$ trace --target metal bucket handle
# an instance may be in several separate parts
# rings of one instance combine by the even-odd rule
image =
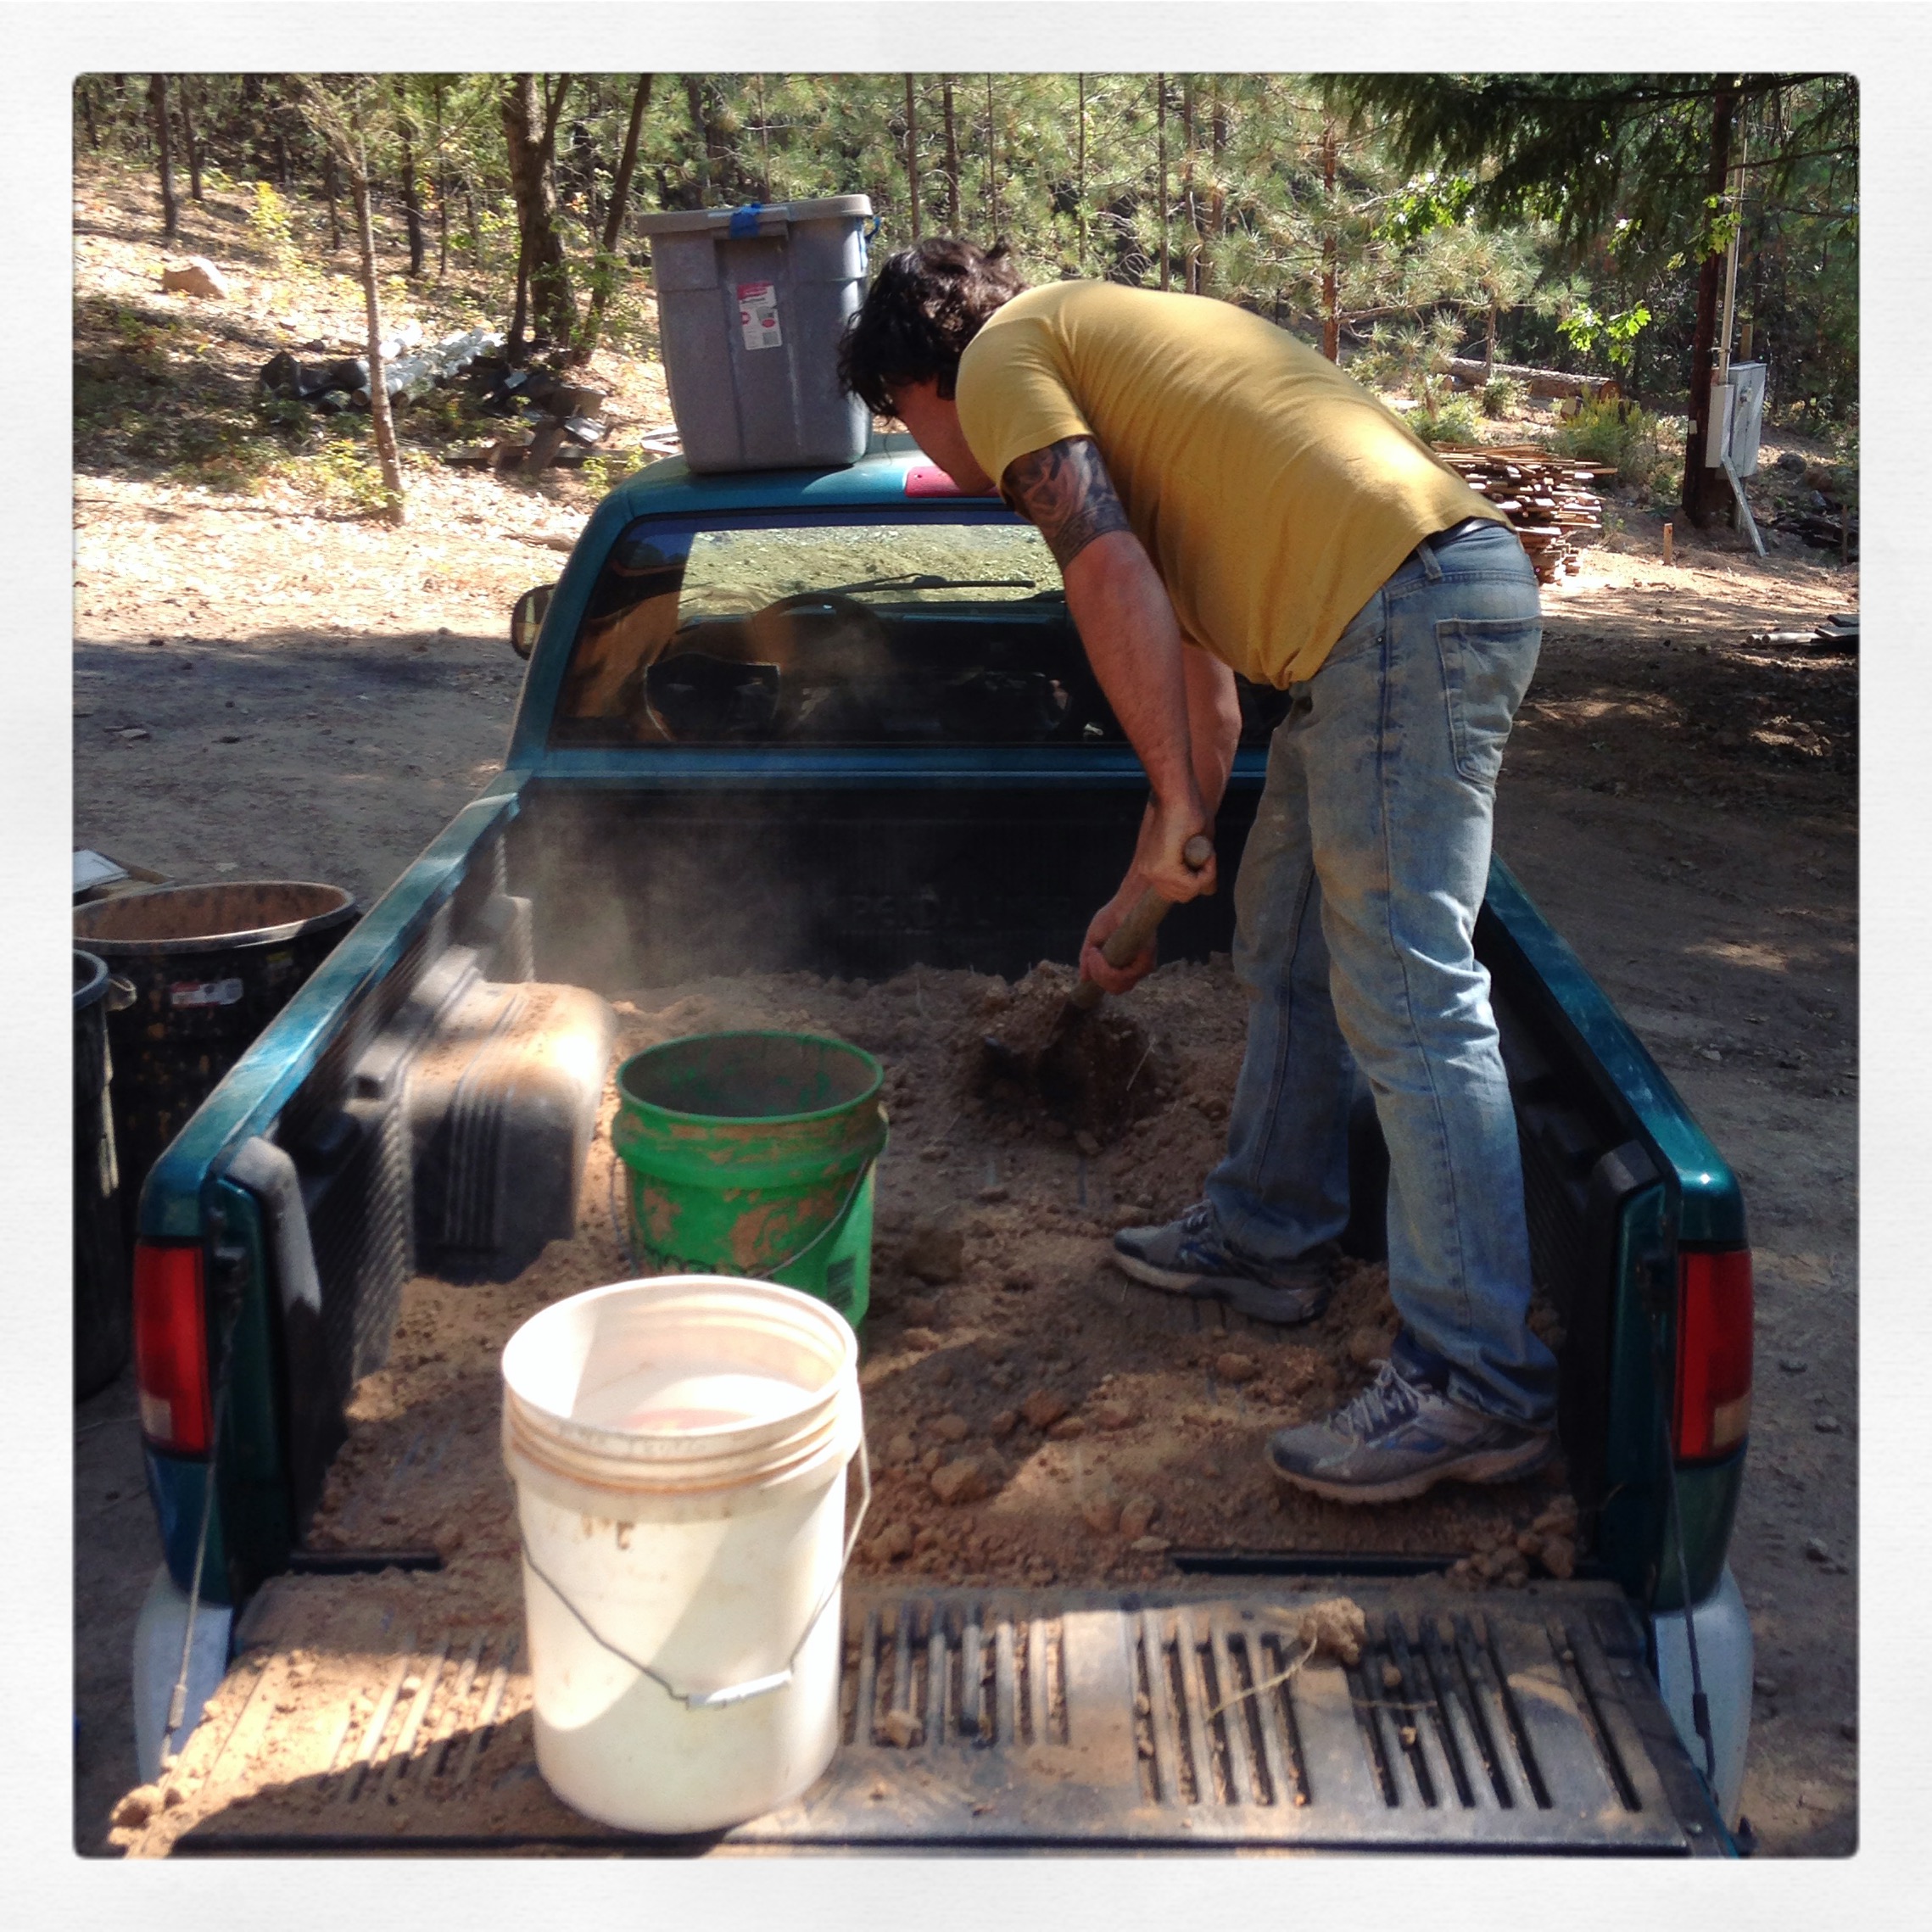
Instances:
[[[600,1632],[558,1584],[534,1561],[526,1540],[521,1539],[523,1561],[600,1646],[655,1683],[690,1710],[723,1708],[786,1687],[792,1679],[796,1657],[841,1586],[873,1495],[868,1455],[862,1426],[857,1454],[860,1467],[862,1490],[860,1505],[846,1538],[838,1572],[806,1623],[783,1668],[775,1673],[709,1691],[680,1689],[654,1667],[636,1659]]]

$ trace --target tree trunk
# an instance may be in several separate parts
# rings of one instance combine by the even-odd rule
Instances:
[[[683,76],[688,118],[696,143],[694,162],[699,205],[702,206],[711,199],[712,180],[709,133],[702,100],[700,75],[687,74]]]
[[[512,317],[505,349],[506,359],[511,366],[520,366],[525,355],[528,286],[528,241],[520,236]]]
[[[382,327],[366,159],[359,152],[356,166],[349,171],[356,221],[366,307],[371,422],[386,499],[386,521],[400,527],[407,516],[393,417],[386,389],[382,351]]]
[[[905,165],[907,175],[912,238],[916,244],[921,238],[920,187],[917,146],[918,141],[917,111],[913,75],[908,73],[904,75],[906,119]]]
[[[254,178],[265,178],[271,171],[271,160],[265,144],[262,113],[263,90],[260,75],[246,72],[242,77],[242,116],[247,132],[248,165]]]
[[[960,173],[952,80],[948,74],[942,78],[942,92],[946,172],[947,180],[947,212],[948,232],[957,236],[960,225]]]
[[[151,73],[149,83],[150,102],[157,143],[158,170],[164,220],[163,232],[165,239],[174,240],[178,234],[178,208],[173,177],[167,76]]]
[[[625,139],[608,204],[584,332],[570,360],[578,366],[589,360],[598,343],[608,298],[621,268],[618,249],[635,167],[642,122],[649,106],[654,75],[647,73],[639,75]]]
[[[181,84],[181,114],[190,178],[190,197],[196,204],[204,202],[201,163],[201,150],[193,113],[193,90],[189,77],[182,75]]]
[[[98,153],[99,141],[93,105],[92,90],[86,75],[77,80],[75,90],[81,108],[84,128],[90,151]]]
[[[1168,196],[1168,167],[1166,135],[1166,94],[1164,73],[1156,75],[1158,175],[1159,180],[1157,206],[1160,225],[1159,287],[1165,292],[1170,286]]]
[[[987,112],[988,141],[987,165],[991,233],[989,240],[997,243],[1000,227],[997,127],[994,101],[994,76],[989,72],[987,75]]]
[[[1182,285],[1186,293],[1198,293],[1198,222],[1194,183],[1194,82],[1191,76],[1183,81],[1181,103],[1181,184],[1187,238],[1184,244]]]
[[[1728,499],[1728,487],[1721,470],[1706,467],[1705,454],[1711,410],[1711,391],[1724,261],[1723,251],[1717,250],[1701,260],[1690,375],[1689,423],[1681,501],[1685,514],[1700,528],[1706,527]],[[1705,187],[1706,196],[1716,200],[1724,195],[1729,173],[1734,92],[1727,87],[1713,101],[1711,143]]]
[[[400,146],[400,173],[410,259],[409,275],[413,278],[422,276],[425,246],[419,187],[416,176],[412,120],[405,103],[399,98],[397,124]],[[403,84],[399,76],[399,98]]]
[[[625,141],[614,180],[602,239],[603,252],[615,254],[618,248],[628,209],[628,201],[634,174],[643,120],[649,108],[655,77],[648,73],[640,75],[634,93]]]
[[[323,187],[329,223],[331,251],[339,250],[341,241],[338,202],[338,181],[333,150],[326,147],[323,159]]]
[[[446,276],[449,249],[448,176],[447,159],[444,145],[443,114],[443,83],[439,76],[433,85],[433,136],[437,161],[437,203],[438,236],[438,280],[440,283]]]
[[[1488,308],[1483,375],[1485,384],[1493,377],[1494,367],[1498,322],[1498,304],[1494,296]]]
[[[1085,74],[1078,75],[1078,133],[1076,179],[1076,271],[1085,275],[1086,238],[1086,94]]]
[[[500,99],[513,194],[517,209],[521,242],[520,255],[528,278],[530,310],[536,332],[556,343],[569,343],[574,334],[576,311],[566,260],[556,220],[556,207],[550,170],[557,120],[568,75],[558,76],[557,91],[546,109],[540,104],[534,74],[511,75]]]
[[[1334,223],[1333,198],[1337,172],[1337,142],[1333,121],[1324,122],[1321,148],[1325,201],[1322,248],[1323,270],[1323,354],[1332,361],[1339,364],[1339,243]]]

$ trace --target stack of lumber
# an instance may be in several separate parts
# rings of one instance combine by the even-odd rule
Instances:
[[[1434,453],[1510,518],[1542,582],[1580,570],[1577,546],[1602,531],[1602,505],[1593,487],[1594,478],[1616,473],[1612,467],[1561,457],[1534,444],[1471,448],[1438,447]]]

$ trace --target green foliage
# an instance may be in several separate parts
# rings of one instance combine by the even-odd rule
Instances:
[[[1432,170],[1412,179],[1391,198],[1377,233],[1397,242],[1414,243],[1436,228],[1461,222],[1476,186],[1473,177],[1460,174],[1440,176]]]
[[[350,512],[378,512],[386,506],[387,495],[366,422],[358,417],[348,416],[334,419],[338,426],[318,449],[288,464],[284,473],[328,507]]]
[[[1681,454],[1681,436],[1672,454],[1672,439],[1656,416],[1628,399],[1594,399],[1582,401],[1575,413],[1558,422],[1550,441],[1559,455],[1615,467],[1621,482],[1656,490],[1663,477],[1666,492],[1673,494]]]
[[[1452,315],[1436,314],[1427,321],[1390,325],[1377,322],[1371,330],[1367,346],[1348,362],[1348,371],[1359,381],[1373,388],[1423,397],[1427,394],[1432,377],[1440,371],[1459,345],[1464,330],[1460,318]]]
[[[1589,354],[1600,343],[1613,368],[1627,371],[1633,359],[1636,339],[1652,318],[1649,309],[1639,304],[1622,313],[1604,315],[1587,303],[1577,303],[1558,323],[1559,332],[1581,354]]]
[[[1482,442],[1482,419],[1471,398],[1461,394],[1439,398],[1432,383],[1422,403],[1406,417],[1407,422],[1418,436],[1430,444],[1466,445]]]
[[[1254,310],[1316,343],[1332,319],[1348,366],[1367,380],[1411,394],[1449,352],[1572,367],[1587,355],[1649,397],[1684,393],[1700,252],[1739,227],[1739,313],[1752,318],[1775,416],[1817,430],[1851,419],[1858,395],[1857,85],[1848,75],[1536,74],[895,74],[713,73],[653,75],[628,205],[642,211],[863,192],[878,211],[873,256],[953,225],[975,238],[1006,232],[1033,281],[1077,273],[1158,287],[1191,288]],[[507,325],[519,243],[500,111],[502,74],[328,75],[327,87],[361,122],[385,273],[402,253],[401,134],[406,124],[429,250],[412,307],[436,271],[445,226],[449,297],[461,289],[478,320]],[[185,77],[207,185],[248,184],[251,240],[286,273],[327,259],[321,139],[302,114],[293,76],[226,73]],[[639,75],[569,75],[553,166],[565,249],[578,290],[608,289],[603,340],[633,356],[656,350],[645,247],[634,223],[606,254],[601,234]],[[75,87],[75,147],[153,184],[142,77],[94,74]],[[1752,163],[1742,207],[1709,191],[1713,102],[1728,85]],[[127,346],[117,381],[169,359],[152,341]],[[337,173],[338,215],[350,259],[347,185]]]
[[[614,449],[595,453],[586,459],[578,472],[585,484],[597,497],[601,498],[634,473],[639,466],[638,452],[629,449]]]
[[[259,180],[253,183],[254,206],[249,219],[251,234],[265,262],[278,273],[287,273],[295,262],[296,250],[293,220],[288,203],[267,180]]]
[[[1480,394],[1482,412],[1486,417],[1500,418],[1510,416],[1520,411],[1526,399],[1527,391],[1518,380],[1506,376],[1493,375],[1484,383]]]

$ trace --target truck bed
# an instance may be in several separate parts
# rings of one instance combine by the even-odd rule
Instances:
[[[1365,1552],[1444,1566],[1498,1550],[1527,1576],[1542,1566],[1516,1543],[1552,1513],[1576,1529],[1561,1461],[1528,1482],[1486,1489],[1449,1485],[1414,1502],[1365,1511],[1278,1491],[1262,1467],[1260,1448],[1269,1431],[1323,1412],[1369,1380],[1394,1330],[1384,1267],[1363,1258],[1342,1265],[1327,1313],[1292,1330],[1141,1287],[1108,1261],[1108,1236],[1120,1222],[1171,1214],[1191,1201],[1225,1131],[1210,1098],[1231,1087],[1244,1003],[1225,960],[1165,967],[1128,1002],[1155,1041],[1163,1084],[1131,1131],[1092,1152],[976,1098],[974,1051],[1008,990],[991,975],[923,970],[873,985],[794,974],[703,979],[619,997],[617,1058],[683,1032],[777,1027],[835,1034],[878,1053],[886,1068],[892,1138],[879,1170],[872,1308],[861,1324],[861,1377],[876,1494],[856,1569],[974,1585],[1153,1581],[1170,1570],[1170,1551]],[[349,1434],[303,1538],[306,1555],[410,1549],[466,1566],[508,1533],[510,1492],[494,1450],[500,1349],[521,1321],[562,1295],[641,1273],[619,1233],[609,1132],[615,1080],[607,1085],[578,1199],[578,1228],[511,1282],[459,1284],[419,1276],[403,1285],[388,1363],[360,1381],[349,1404]],[[935,1462],[975,1460],[990,1493],[979,1502],[941,1504],[926,1480]],[[488,1582],[513,1612],[518,1585],[511,1573]],[[1137,1500],[1151,1521],[1124,1533],[1117,1517]],[[1563,1338],[1546,1304],[1534,1319],[1555,1340]],[[891,1529],[903,1533],[896,1555],[879,1546]]]
[[[1285,1332],[1129,1283],[1106,1263],[1108,1230],[1190,1200],[1222,1131],[1209,1097],[1231,1085],[1243,1002],[1224,958],[1166,967],[1134,996],[1159,1057],[1159,1086],[1132,1131],[1092,1151],[977,1096],[974,1044],[1010,991],[989,974],[922,970],[878,985],[798,974],[712,977],[617,996],[617,1058],[679,1032],[764,1025],[835,1031],[879,1053],[890,1071],[894,1144],[881,1169],[874,1310],[863,1326],[862,1380],[876,1494],[848,1589],[845,1745],[831,1772],[801,1800],[704,1848],[1469,1848],[1684,1853],[1716,1846],[1716,1825],[1647,1670],[1642,1619],[1589,1565],[1571,1582],[1577,1516],[1559,1466],[1529,1482],[1488,1489],[1449,1485],[1411,1504],[1362,1512],[1275,1490],[1258,1454],[1268,1429],[1327,1405],[1367,1378],[1392,1321],[1380,1264],[1355,1259],[1320,1322]],[[238,1658],[168,1781],[180,1800],[128,1840],[136,1852],[649,1849],[562,1807],[534,1771],[512,1494],[497,1455],[498,1353],[519,1322],[559,1296],[634,1271],[618,1231],[609,1138],[610,1084],[579,1195],[578,1229],[511,1281],[404,1283],[387,1363],[357,1383],[341,1449],[287,1574],[257,1594],[237,1633]],[[1355,1668],[1315,1661],[1280,1687],[1283,1633],[1313,1594],[1349,1594],[1370,1613],[1372,1650]],[[977,1457],[992,1491],[978,1504],[941,1505],[926,1479],[935,1461]],[[1044,1428],[1014,1412],[1044,1394],[1066,1411]],[[984,1711],[963,1656],[983,1643]],[[1151,1524],[1118,1520],[1131,1500],[1152,1506]]]
[[[1490,972],[1522,1138],[1537,1276],[1561,1336],[1564,1470],[1576,1506],[1574,1575],[1533,1581],[1562,1489],[1544,1480],[1365,1513],[1322,1505],[1283,1519],[1255,1455],[1268,1427],[1325,1404],[1362,1375],[1392,1323],[1378,1270],[1364,1251],[1321,1336],[1286,1337],[1120,1284],[1104,1262],[1104,1238],[1122,1215],[1163,1214],[1192,1198],[1221,1136],[1211,1100],[1227,1092],[1239,1018],[1223,1025],[1225,1067],[1179,1078],[1135,1139],[1095,1151],[964,1109],[955,1075],[891,1092],[896,1147],[881,1179],[879,1301],[865,1363],[880,1490],[855,1570],[855,1593],[1097,1591],[1113,1611],[1230,1563],[1264,1593],[1321,1576],[1420,1589],[1417,1615],[1471,1618],[1614,1581],[1639,1633],[1680,1600],[1655,1447],[1663,1396],[1648,1339],[1668,1317],[1678,1243],[1741,1239],[1734,1182],[1642,1049],[1499,865],[1477,939]],[[377,1649],[330,1651],[383,1684],[424,1674],[401,1639],[449,1630],[460,1656],[483,1633],[474,1678],[520,1614],[512,1530],[494,1440],[494,1354],[522,1314],[561,1293],[634,1272],[610,1229],[607,1141],[595,1140],[577,1233],[511,1283],[413,1281],[400,1075],[380,1060],[413,994],[467,948],[493,981],[589,985],[616,1003],[625,1040],[729,1022],[639,982],[676,924],[667,917],[622,934],[556,907],[635,907],[617,878],[559,896],[556,800],[513,787],[472,805],[312,980],[155,1170],[142,1209],[149,1239],[195,1235],[207,1186],[232,1230],[216,1259],[243,1270],[235,1360],[251,1360],[250,1399],[272,1398],[273,1292],[251,1197],[221,1174],[249,1135],[275,1134],[295,1155],[334,1376],[289,1391],[322,1405],[313,1432],[264,1418],[226,1465],[208,1569],[231,1602],[252,1600],[235,1644],[291,1589],[327,1589],[349,1624],[381,1575],[317,1576],[402,1561],[442,1606],[433,1619],[386,1625]],[[870,973],[907,993],[876,1039],[824,1017],[863,985],[791,970],[806,1013],[894,1059],[926,1030],[924,925],[863,891],[841,898],[832,935],[884,919],[877,955],[813,958],[817,972]],[[1716,1590],[1742,1455],[1676,1475],[1693,1602]],[[276,1789],[271,1764],[194,1788],[123,1842],[165,1845]],[[187,1586],[207,1466],[149,1452],[174,1589]],[[971,1521],[930,1508],[931,1456],[991,1451],[991,1499]],[[941,1197],[977,1256],[952,1282],[916,1279],[917,1220]],[[1046,1383],[1081,1431],[994,1432],[996,1414]],[[966,859],[931,876],[990,877],[1001,827],[968,812],[951,830]],[[1203,957],[1226,937],[1200,933],[1167,982],[1190,1010],[1225,962]],[[365,1481],[326,1478],[345,1402],[351,1433],[382,1437]],[[1157,1503],[1147,1536],[1089,1517],[1104,1450],[1114,1500]],[[1363,1230],[1376,1225],[1379,1182],[1372,1133],[1353,1175]],[[461,1349],[448,1346],[449,1295],[498,1318]],[[232,1675],[188,1741],[206,1752],[240,1684]],[[479,1712],[423,1707],[417,1727],[483,1729]],[[1011,943],[1064,958],[1065,935],[1015,930]],[[1096,1351],[1104,1326],[1123,1355],[1102,1386]],[[874,1539],[896,1520],[913,1548],[896,1560]],[[1016,1249],[1036,1235],[1049,1243],[1051,1266],[1030,1267]],[[1137,1415],[1118,1431],[1099,1414],[1103,1395]],[[388,1471],[425,1491],[378,1500]],[[596,855],[638,851],[614,835],[577,846]],[[449,1523],[450,1472],[474,1487]],[[405,1383],[420,1373],[435,1385],[423,1413]],[[528,805],[530,818],[514,856],[502,840]],[[1190,1388],[1163,1396],[1159,1373],[1179,1369]],[[1631,1695],[1661,1708],[1651,1675]],[[332,1754],[302,1777],[341,1770]],[[1516,1538],[1538,1539],[1512,1566]]]
[[[1573,1582],[1453,1601],[1439,1579],[1176,1580],[1131,1591],[859,1588],[847,1594],[841,1745],[829,1771],[799,1800],[731,1830],[696,1839],[655,1840],[616,1831],[566,1808],[538,1774],[517,1622],[476,1622],[453,1578],[391,1572],[381,1577],[281,1578],[264,1591],[247,1621],[244,1657],[214,1700],[173,1778],[182,1801],[155,1814],[129,1846],[137,1854],[658,1852],[793,1851],[1467,1851],[1700,1855],[1720,1851],[1724,1835],[1645,1670],[1641,1622],[1614,1585]],[[1353,1666],[1324,1655],[1293,1671],[1301,1610],[1341,1593],[1365,1611],[1371,1642]]]

